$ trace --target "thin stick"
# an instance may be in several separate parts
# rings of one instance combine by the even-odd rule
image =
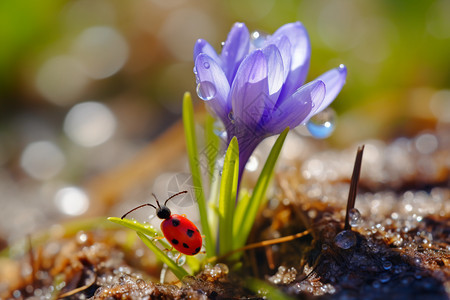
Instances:
[[[210,262],[218,260],[223,260],[228,257],[234,254],[239,252],[248,250],[261,247],[277,244],[286,242],[291,241],[295,239],[300,238],[309,234],[310,234],[311,230],[312,229],[309,229],[302,232],[296,234],[283,237],[259,242],[246,245],[246,246],[233,250],[219,257],[213,257],[208,260],[208,262]]]
[[[85,290],[92,286],[96,281],[97,279],[97,275],[98,274],[94,273],[94,277],[92,281],[92,282],[89,283],[62,294],[58,296],[58,299],[60,299],[68,297],[73,295],[77,293]]]
[[[354,208],[357,193],[357,189],[359,181],[362,162],[362,158],[364,150],[364,145],[363,145],[359,147],[358,148],[357,153],[355,161],[354,166],[349,192],[346,211],[345,223],[344,230],[348,230],[352,228],[351,227],[349,220],[349,214],[350,210]]]

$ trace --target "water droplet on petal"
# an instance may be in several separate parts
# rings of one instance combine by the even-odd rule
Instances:
[[[214,84],[210,82],[206,81],[205,81],[198,83],[196,90],[199,98],[205,101],[208,101],[213,99],[216,95],[216,88]]]
[[[210,67],[210,66],[209,62],[205,62],[204,61],[203,66],[205,69],[209,69]]]
[[[340,64],[338,68],[340,69],[338,70],[342,70],[345,69],[345,65],[344,64]]]
[[[311,135],[316,138],[323,139],[329,137],[335,129],[335,111],[330,108],[326,108],[326,109],[313,116],[307,123],[306,126]]]
[[[197,70],[195,65],[193,68],[193,72],[196,76],[197,74]]]
[[[223,139],[226,139],[227,137],[227,133],[223,124],[221,121],[216,121],[213,126],[213,132],[218,136]]]
[[[358,209],[354,208],[351,208],[349,212],[349,222],[352,227],[358,226],[361,222],[361,214]]]
[[[269,35],[263,32],[259,31],[255,31],[251,33],[250,38],[250,42],[253,47],[258,48],[262,48],[264,45]]]
[[[225,45],[225,41],[222,41],[221,43],[221,47],[222,49]]]
[[[344,249],[348,249],[356,245],[356,241],[357,241],[355,234],[350,230],[344,230],[337,234],[334,241],[337,247]]]

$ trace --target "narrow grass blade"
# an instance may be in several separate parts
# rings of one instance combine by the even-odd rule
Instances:
[[[280,135],[276,141],[269,155],[263,168],[250,198],[246,201],[238,202],[234,221],[233,239],[234,247],[235,249],[243,246],[246,242],[257,214],[258,210],[262,204],[277,160],[288,132],[290,128],[286,128]]]
[[[220,245],[219,243],[220,255],[232,250],[233,245],[233,222],[236,198],[238,181],[239,167],[239,151],[237,139],[234,136],[230,143],[226,153],[223,167],[219,199],[219,237]]]
[[[117,218],[118,217],[109,217],[108,220],[115,223],[131,229],[135,231],[146,235],[151,237],[155,237],[158,236],[158,232],[155,229],[148,225],[144,224],[142,224],[134,220]],[[168,243],[163,240],[159,240],[159,243],[165,248],[169,250],[171,246]]]
[[[152,240],[151,240],[145,235],[139,232],[137,232],[137,234],[148,248],[154,252],[158,259],[159,259],[168,266],[171,271],[176,275],[179,280],[182,280],[182,278],[188,275],[187,271],[183,268],[177,265],[176,262],[169,258],[164,251],[163,251],[156,246]]]
[[[215,120],[212,116],[208,114],[205,121],[205,149],[206,149],[205,153],[207,157],[208,171],[210,183],[212,182],[216,165],[217,160],[217,156],[219,152],[220,143],[220,139],[214,131],[214,124]]]
[[[221,179],[220,172],[223,171],[218,169],[220,168],[215,168],[213,176],[213,180],[210,186],[209,196],[208,203],[208,222],[211,228],[217,229],[218,228],[219,220],[219,205],[220,183]],[[217,240],[213,240],[213,244],[215,244]]]
[[[196,192],[196,197],[198,205],[201,222],[202,230],[205,237],[205,244],[207,257],[215,256],[215,251],[210,227],[208,222],[205,198],[202,183],[201,173],[200,169],[195,129],[194,116],[192,100],[190,93],[184,93],[183,104],[183,120],[188,156],[189,162],[194,188]]]

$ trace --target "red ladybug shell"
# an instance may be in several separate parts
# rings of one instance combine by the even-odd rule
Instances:
[[[170,244],[178,251],[186,255],[194,255],[201,251],[200,250],[202,246],[202,238],[200,233],[197,227],[190,220],[183,216],[176,214],[172,214],[169,218],[164,220],[161,224],[161,229],[165,237]]]

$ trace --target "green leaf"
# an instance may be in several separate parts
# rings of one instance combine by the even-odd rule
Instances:
[[[219,199],[219,237],[220,245],[219,243],[220,255],[232,250],[233,244],[232,240],[233,238],[233,223],[238,183],[239,165],[239,151],[237,139],[235,136],[230,143],[225,156],[222,174]]]
[[[158,232],[154,228],[147,224],[142,224],[134,220],[127,219],[123,219],[116,217],[109,217],[108,220],[115,223],[131,229],[137,232],[139,232],[148,236],[155,237],[159,235]],[[171,247],[168,243],[161,239],[162,240],[158,240],[161,245],[166,249],[170,249]]]
[[[151,240],[144,234],[140,232],[137,232],[137,234],[148,248],[153,251],[159,260],[160,260],[167,265],[172,272],[176,275],[179,280],[182,280],[182,278],[188,275],[189,275],[185,269],[177,265],[177,263],[167,256],[166,253],[157,247],[152,240]]]
[[[207,257],[211,257],[215,256],[215,250],[213,237],[208,221],[205,198],[203,188],[198,153],[196,138],[193,107],[192,100],[190,93],[186,92],[183,99],[183,121],[189,162],[194,188],[198,205],[203,234],[205,235],[205,244]]]
[[[214,131],[214,126],[215,120],[212,116],[208,114],[205,121],[205,152],[207,159],[208,167],[208,171],[210,183],[214,180],[214,173],[216,165],[217,160],[217,156],[219,152],[220,140],[216,133]]]
[[[233,239],[232,240],[234,244],[234,249],[242,247],[246,242],[252,227],[258,211],[263,202],[277,160],[288,132],[290,128],[286,128],[279,136],[274,145],[266,161],[250,198],[239,201],[236,210],[234,221]]]

